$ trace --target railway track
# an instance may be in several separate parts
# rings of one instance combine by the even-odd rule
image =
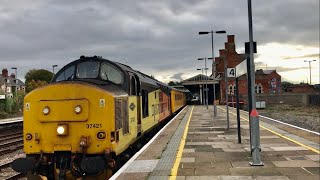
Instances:
[[[0,179],[9,180],[14,180],[19,179],[24,177],[26,176],[22,173],[19,173],[12,170],[10,166],[12,162],[11,160],[10,162],[8,162],[4,164],[0,165],[0,170],[1,176],[0,174]]]
[[[2,123],[0,123],[0,132],[1,130],[0,139],[0,179],[7,180],[14,180],[22,178],[26,176],[22,173],[19,173],[12,170],[10,166],[12,162],[19,154],[23,146],[23,138],[22,127],[22,123],[18,121],[17,122],[11,121],[13,122],[8,124]]]

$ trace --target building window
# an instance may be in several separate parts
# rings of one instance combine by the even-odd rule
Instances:
[[[258,93],[263,93],[263,88],[261,84],[259,83],[260,84],[256,84],[255,87],[255,91],[258,95]]]
[[[11,88],[9,87],[7,87],[7,93],[10,93],[11,92]]]
[[[229,85],[228,88],[228,94],[234,94],[235,92],[235,85]]]

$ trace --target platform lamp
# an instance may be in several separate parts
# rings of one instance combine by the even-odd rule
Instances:
[[[317,60],[306,60],[303,62],[308,62],[309,63],[309,67],[310,79],[310,86],[312,82],[311,79],[311,62],[315,61]]]
[[[54,68],[59,66],[57,65],[52,65],[53,70],[52,68],[52,70],[53,76],[55,72],[54,73]]]
[[[202,94],[201,99],[201,103],[205,104],[202,102],[204,102],[202,96],[203,98],[204,90],[204,84],[202,83],[203,73],[204,68],[197,68],[197,70],[201,70],[202,71],[201,76],[202,74],[201,79],[201,84],[202,82],[201,86],[202,84],[202,91],[200,93]],[[201,90],[201,89],[200,88],[200,90]]]
[[[15,75],[17,80],[17,67],[13,67],[10,69],[14,69],[15,71]]]
[[[216,101],[215,103],[216,99],[215,84],[215,79],[216,67],[214,55],[214,49],[213,38],[213,34],[224,34],[227,32],[224,30],[216,31],[210,30],[212,31],[203,31],[199,32],[199,35],[203,35],[211,33],[211,37],[212,53],[212,69],[213,83],[214,81],[213,86],[213,94],[214,98],[213,96],[214,101],[213,99],[214,111],[214,117],[217,117],[217,112]]]
[[[17,67],[14,67],[10,68],[15,70],[15,79],[17,79],[18,79],[17,74]],[[16,84],[18,84],[18,81],[16,80]]]
[[[205,81],[205,88],[206,96],[205,101],[206,99],[206,106],[208,110],[208,92],[207,79]],[[205,67],[206,79],[207,77],[207,69],[208,71],[207,65],[207,61],[206,63],[207,59],[209,60],[213,58],[198,58],[198,60],[205,60]]]

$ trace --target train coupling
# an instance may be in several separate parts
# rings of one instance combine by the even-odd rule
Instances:
[[[15,159],[12,163],[11,166],[13,170],[17,172],[26,173],[30,171],[33,171],[35,167],[35,162],[33,158],[17,158],[19,159]]]
[[[100,172],[104,171],[105,167],[106,168],[104,159],[100,157],[87,157],[83,159],[82,158],[81,164],[81,168],[86,175],[91,175],[98,174]]]

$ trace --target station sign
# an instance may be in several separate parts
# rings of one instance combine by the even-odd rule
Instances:
[[[4,95],[0,95],[0,99],[6,99],[6,96]]]
[[[236,66],[236,76],[238,79],[238,77],[243,75],[247,73],[247,60],[243,60],[241,63]]]
[[[236,69],[234,68],[227,68],[227,77],[236,77]]]

